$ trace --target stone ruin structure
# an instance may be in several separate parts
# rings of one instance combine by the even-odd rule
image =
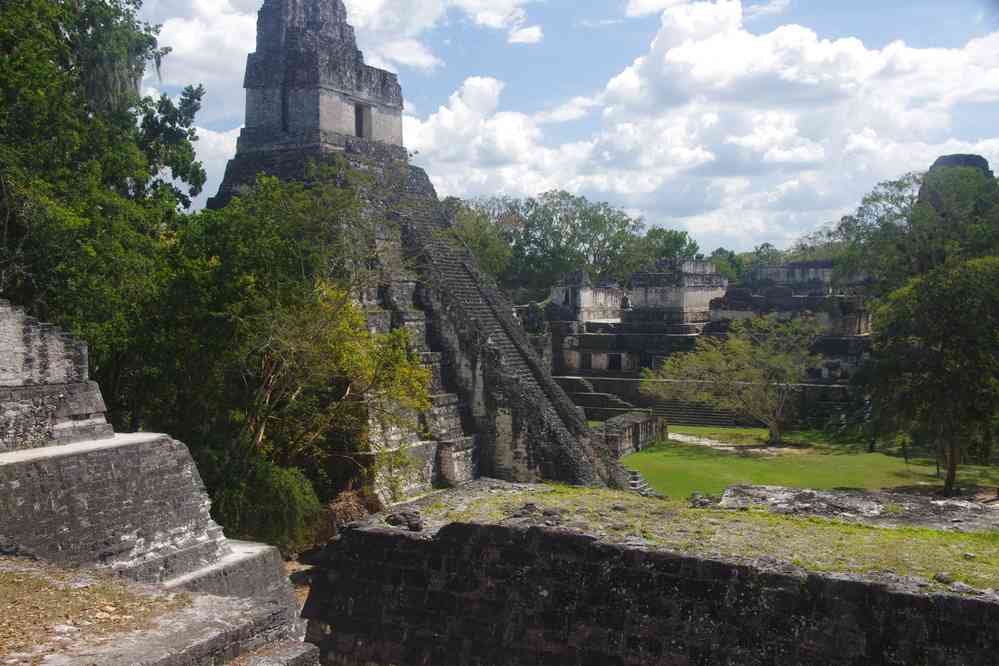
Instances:
[[[52,326],[40,323],[6,301],[0,300],[0,453],[46,445],[51,442],[65,443],[106,438],[113,435],[105,417],[105,406],[97,384],[89,380],[87,347]]]
[[[208,205],[220,208],[263,173],[289,180],[307,180],[309,163],[336,164],[345,171],[365,174],[365,183],[352,185],[362,201],[365,215],[379,223],[377,246],[381,267],[380,286],[360,294],[372,330],[406,327],[434,378],[432,411],[419,416],[422,435],[386,432],[379,450],[402,450],[419,462],[419,473],[406,484],[403,495],[415,494],[432,486],[458,484],[481,475],[515,481],[553,480],[586,485],[627,484],[627,476],[613,457],[593,438],[582,416],[542,362],[512,314],[512,305],[478,268],[471,253],[446,233],[452,222],[424,171],[409,164],[401,133],[402,94],[396,76],[365,64],[341,0],[267,0],[258,14],[257,52],[249,56],[245,84],[247,91],[247,120],[218,194]]]
[[[520,318],[534,335],[535,345],[543,347],[557,381],[592,420],[605,421],[642,407],[662,416],[670,423],[696,425],[731,425],[751,423],[739,415],[680,400],[664,400],[643,395],[638,388],[642,369],[659,367],[671,354],[690,352],[701,335],[722,335],[733,321],[773,313],[786,317],[807,316],[817,319],[824,331],[814,350],[827,358],[823,366],[815,369],[804,399],[808,416],[824,420],[841,410],[848,400],[846,385],[868,350],[871,319],[862,296],[834,284],[832,262],[801,262],[761,269],[752,279],[755,288],[731,286],[708,261],[663,262],[633,275],[625,286],[609,283],[595,285],[584,272],[569,273],[553,289],[542,317],[532,316],[531,308],[519,308]]]
[[[702,333],[710,318],[710,302],[724,294],[728,283],[709,261],[685,261],[676,263],[663,262],[633,275],[626,287],[610,284],[595,287],[584,272],[573,273],[552,289],[550,301],[557,307],[549,310],[548,319],[565,324],[554,337],[562,340],[555,358],[555,371],[559,374],[593,371],[615,371],[634,372],[653,365],[676,349],[689,350],[691,337]]]
[[[160,629],[172,655],[165,661],[142,661],[151,665],[219,663],[264,646],[286,653],[290,660],[273,663],[309,665],[317,662],[314,649],[294,640],[302,633],[297,602],[285,574],[281,554],[271,546],[227,539],[210,514],[210,501],[188,448],[166,435],[147,433],[115,434],[103,415],[105,409],[99,386],[88,380],[87,347],[53,327],[27,316],[22,309],[0,300],[0,555],[34,558],[65,567],[96,567],[163,590],[196,592],[200,606],[211,607],[213,616],[225,617],[226,631],[200,631],[202,618]],[[66,664],[135,664],[137,654],[112,646],[99,657],[67,658]]]

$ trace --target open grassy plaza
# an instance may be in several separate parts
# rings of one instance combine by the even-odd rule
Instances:
[[[908,463],[900,446],[878,442],[878,452],[868,454],[866,441],[855,437],[836,437],[820,431],[789,432],[782,447],[772,449],[766,446],[767,431],[762,428],[713,428],[676,426],[670,428],[671,434],[700,438],[725,445],[720,447],[671,441],[662,443],[625,459],[624,464],[629,468],[639,471],[656,491],[673,498],[685,498],[695,492],[711,495],[719,494],[731,485],[772,485],[818,489],[893,490],[903,492],[931,492],[943,485],[932,457],[925,451],[910,451]],[[999,468],[962,464],[958,477],[961,487],[968,490],[977,487],[984,493],[999,486]]]

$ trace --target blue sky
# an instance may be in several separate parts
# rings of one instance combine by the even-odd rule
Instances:
[[[443,196],[534,195],[545,189],[562,188],[621,206],[652,225],[688,229],[708,252],[719,245],[745,250],[765,241],[787,246],[793,239],[850,211],[878,181],[927,166],[938,154],[970,151],[999,161],[999,0],[758,0],[617,0],[601,3],[555,0],[347,0],[348,10],[370,63],[398,71],[407,102],[406,141]],[[145,16],[164,25],[161,42],[174,47],[161,82],[148,78],[146,84],[173,94],[185,83],[203,82],[210,92],[202,115],[199,153],[210,173],[209,190],[215,190],[243,120],[242,71],[253,42],[257,1],[146,0]]]

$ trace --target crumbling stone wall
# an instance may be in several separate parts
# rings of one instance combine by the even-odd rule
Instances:
[[[309,621],[308,640],[319,645],[324,663],[342,666],[387,666],[391,664],[618,665],[754,665],[869,666],[878,664],[980,666],[993,665],[999,650],[999,603],[944,594],[925,594],[842,577],[792,573],[598,542],[589,536],[544,529],[452,524],[433,537],[376,529],[351,531],[328,549],[303,613]]]

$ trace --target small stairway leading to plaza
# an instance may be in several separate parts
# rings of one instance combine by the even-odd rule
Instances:
[[[663,496],[652,488],[640,472],[633,470],[629,470],[629,489],[633,492],[637,493],[645,497],[661,497]]]
[[[602,388],[613,385],[614,378],[603,376],[598,377],[563,376],[554,378],[569,395],[575,404],[585,409],[588,419],[602,421],[629,411],[651,411],[671,424],[680,425],[726,427],[736,427],[741,421],[735,414],[698,403],[679,400],[668,400],[630,393],[628,400],[615,393],[603,392],[596,388],[595,381]],[[627,387],[631,389],[636,379],[629,377],[624,379]]]

